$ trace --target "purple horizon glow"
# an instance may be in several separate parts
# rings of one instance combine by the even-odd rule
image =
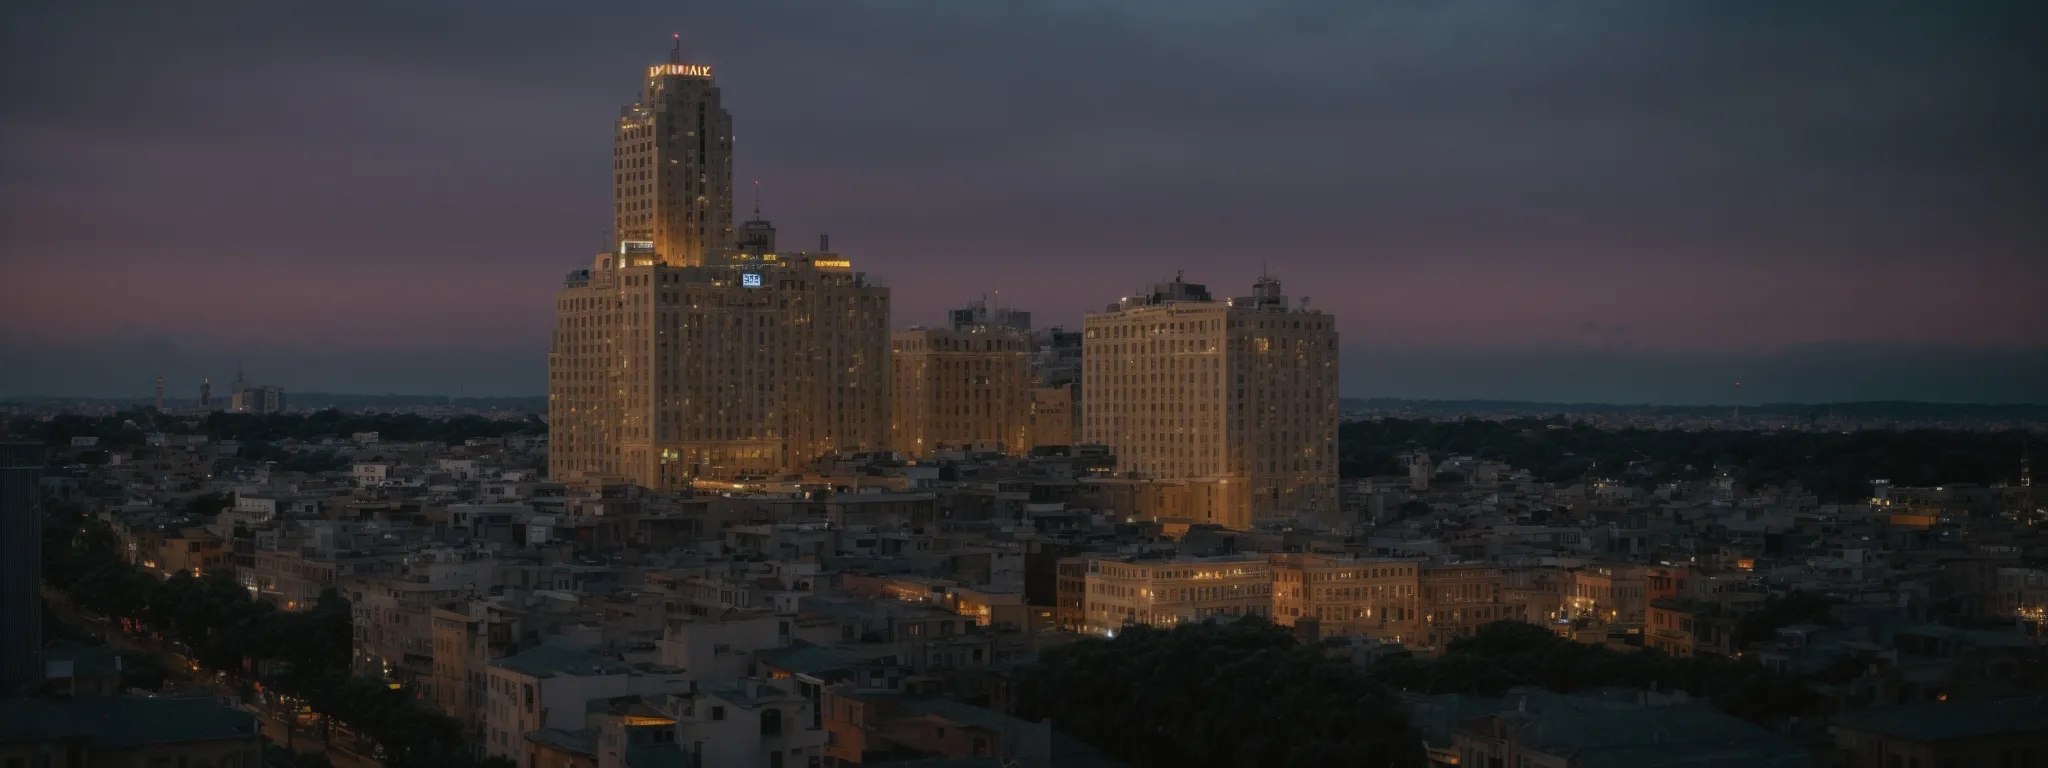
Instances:
[[[504,350],[506,364],[545,346],[559,276],[586,263],[607,235],[607,122],[679,28],[693,60],[713,64],[737,123],[740,189],[757,179],[786,249],[814,246],[818,234],[894,290],[896,325],[941,322],[944,310],[993,292],[1052,326],[1180,270],[1220,295],[1243,294],[1263,266],[1338,318],[1347,348],[1464,349],[1560,344],[1641,354],[1763,354],[1815,343],[2048,351],[2048,216],[2048,109],[2040,101],[2048,12],[2025,5],[1968,8],[1826,3],[1765,10],[1707,1],[1576,10],[1311,1],[1253,7],[1209,2],[995,8],[931,2],[862,10],[838,5],[625,3],[606,16],[576,19],[495,4],[369,2],[342,13],[268,6],[214,19],[154,6],[108,13],[89,2],[8,10],[0,133],[0,246],[11,281],[0,311],[0,344],[84,348],[140,332],[203,342],[212,359],[233,359],[237,347],[333,346],[342,352]],[[399,370],[369,387],[434,387]],[[43,387],[26,374],[0,387]]]

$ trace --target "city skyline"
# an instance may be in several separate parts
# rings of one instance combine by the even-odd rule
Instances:
[[[0,394],[140,395],[162,374],[175,397],[241,361],[289,389],[537,395],[542,390],[548,290],[567,256],[596,251],[608,235],[601,115],[631,96],[619,83],[665,55],[674,28],[688,57],[717,68],[737,115],[739,206],[761,180],[764,213],[798,243],[825,232],[898,296],[893,327],[942,324],[944,310],[993,291],[1046,324],[1079,328],[1081,314],[1181,268],[1213,285],[1246,285],[1264,266],[1340,318],[1344,395],[1732,403],[1738,378],[1757,400],[1902,399],[2038,402],[2048,397],[2048,317],[2031,303],[2043,283],[2041,149],[2026,142],[2048,119],[2018,96],[2038,79],[2024,36],[2040,19],[1983,9],[1749,12],[1684,4],[1607,13],[1517,10],[1475,15],[1387,6],[1366,14],[1304,3],[1264,13],[1208,7],[999,15],[995,9],[816,10],[782,26],[733,8],[633,9],[597,25],[558,27],[514,11],[460,19],[445,9],[396,11],[381,25],[272,8],[203,26],[146,10],[103,22],[72,6],[23,14],[36,38],[15,40],[6,99],[1,241],[19,278],[40,287],[0,313],[0,351],[26,364],[0,377]],[[119,72],[137,112],[115,114],[82,82]],[[1040,59],[1047,38],[1079,44],[1085,55]],[[288,41],[300,70],[257,66]],[[1227,135],[1258,143],[1241,154],[1206,150]],[[83,259],[115,281],[65,279]],[[1745,80],[1767,66],[1781,71],[1768,85]]]

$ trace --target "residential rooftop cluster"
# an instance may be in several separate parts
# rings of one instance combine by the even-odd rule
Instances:
[[[1909,708],[1991,706],[2048,716],[2048,703],[2024,687],[2040,670],[2048,578],[2040,485],[1884,488],[1863,504],[1825,504],[1793,490],[1742,488],[1726,481],[1672,484],[1654,491],[1607,483],[1543,483],[1491,461],[1412,454],[1409,474],[1344,480],[1341,517],[1233,529],[1191,520],[1169,487],[1117,475],[1108,451],[1086,445],[1019,456],[948,451],[914,463],[885,452],[821,461],[808,472],[660,491],[625,484],[548,482],[529,467],[546,440],[533,436],[397,444],[363,433],[286,448],[345,455],[345,469],[290,472],[199,436],[160,434],[98,466],[50,474],[41,484],[54,500],[83,505],[112,528],[133,564],[163,578],[221,573],[283,611],[309,611],[330,588],[351,602],[354,671],[406,686],[460,721],[479,750],[527,765],[582,764],[616,731],[651,765],[664,750],[712,765],[865,764],[938,758],[1077,764],[1107,759],[1013,710],[1016,679],[1050,648],[1130,631],[1258,616],[1368,669],[1394,655],[1441,656],[1494,621],[1531,623],[1573,642],[1630,653],[1743,658],[1803,679],[1826,698],[1828,719],[1774,728],[1742,721],[1684,694],[1512,691],[1493,696],[1408,694],[1418,730],[1440,765],[1551,757],[1626,766],[1691,739],[1716,743],[1731,765],[1810,765],[1814,755],[1969,755],[2036,747],[2041,733],[1970,716],[1948,727]]]

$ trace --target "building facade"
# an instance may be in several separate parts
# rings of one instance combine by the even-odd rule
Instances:
[[[677,267],[664,264],[648,243],[630,243],[615,253],[598,255],[591,269],[572,273],[556,299],[557,325],[550,357],[550,473],[563,481],[602,477],[658,489],[680,489],[696,478],[726,478],[800,470],[822,456],[881,450],[889,444],[889,292],[853,270],[851,262],[832,253],[731,254],[718,265]]]
[[[1054,386],[1035,387],[1031,389],[1031,437],[1033,446],[1063,446],[1075,444],[1080,434],[1079,419],[1081,412],[1078,386],[1070,382]]]
[[[733,245],[732,124],[709,66],[683,63],[678,46],[667,63],[649,66],[639,101],[623,108],[614,128],[614,248],[625,242],[651,242],[664,263],[673,266],[698,266],[713,262]]]
[[[1503,572],[1499,566],[1482,563],[1453,563],[1421,566],[1418,585],[1423,623],[1416,635],[1426,650],[1441,651],[1457,638],[1468,637],[1487,624],[1509,618],[1517,609],[1504,601]]]
[[[1208,558],[1177,558],[1166,560],[1139,560],[1083,559],[1087,569],[1084,579],[1084,631],[1108,636],[1127,624],[1142,624],[1164,628],[1214,617],[1225,621],[1250,614],[1270,618],[1273,604],[1271,567],[1265,556],[1228,556]]]
[[[1157,479],[1205,479],[1245,485],[1243,509],[1230,508],[1205,521],[1241,529],[1258,519],[1309,513],[1328,518],[1337,514],[1336,461],[1338,349],[1333,317],[1289,303],[1276,280],[1261,279],[1253,296],[1215,301],[1204,287],[1175,279],[1084,318],[1083,440],[1108,446],[1118,458],[1118,469]]]
[[[1291,626],[1301,619],[1315,619],[1323,637],[1361,635],[1393,642],[1407,642],[1415,639],[1422,622],[1422,605],[1419,598],[1422,561],[1411,559],[1354,559],[1301,554],[1273,554],[1273,610],[1275,623]]]
[[[1028,337],[998,325],[972,325],[953,330],[915,328],[896,332],[892,338],[893,378],[891,447],[913,457],[926,457],[942,447],[969,448],[986,445],[998,446],[1008,455],[1022,455],[1032,446],[1033,401]]]

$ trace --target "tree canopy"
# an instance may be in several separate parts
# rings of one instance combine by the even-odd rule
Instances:
[[[1024,673],[1018,685],[1020,714],[1032,718],[1051,717],[1055,727],[1135,766],[1405,766],[1421,764],[1420,739],[1412,733],[1400,701],[1354,666],[1325,657],[1318,649],[1298,645],[1291,635],[1262,620],[1249,617],[1230,624],[1189,624],[1166,630],[1132,625],[1112,639],[1091,639],[1052,649]]]
[[[196,577],[184,571],[160,581],[123,561],[114,536],[104,524],[86,519],[76,506],[46,503],[43,550],[45,582],[81,608],[108,616],[118,626],[130,619],[189,648],[191,659],[206,667],[239,674],[265,670],[264,685],[303,698],[314,710],[363,734],[385,749],[384,764],[393,768],[512,768],[501,761],[479,761],[465,743],[459,721],[417,703],[415,689],[351,675],[352,612],[349,602],[329,588],[309,611],[281,611],[272,603],[256,600],[224,570]],[[130,683],[161,685],[162,669],[139,668]]]
[[[345,439],[358,432],[377,432],[383,441],[460,443],[470,439],[543,434],[547,426],[535,415],[511,419],[497,419],[471,415],[433,417],[410,413],[345,413],[332,408],[308,413],[261,414],[214,412],[201,417],[169,414],[142,407],[97,417],[63,413],[44,420],[22,416],[7,423],[5,432],[56,447],[69,445],[73,437],[98,437],[101,449],[117,450],[143,445],[148,431],[206,434],[210,439],[265,443],[295,440]]]
[[[1853,502],[1869,498],[1873,479],[1888,479],[1901,486],[1996,482],[2017,479],[2022,448],[2031,442],[2033,453],[2043,454],[2048,445],[2023,431],[1867,430],[1851,432],[1596,429],[1581,423],[1558,429],[1554,423],[1533,419],[1440,421],[1382,420],[1348,422],[1339,427],[1339,472],[1346,477],[1405,474],[1399,456],[1421,450],[1440,458],[1454,453],[1503,462],[1547,482],[1567,482],[1587,477],[1602,477],[1646,487],[1675,481],[1708,479],[1724,471],[1748,487],[1797,485],[1828,502]]]
[[[1730,714],[1759,723],[1810,712],[1818,701],[1801,680],[1772,672],[1753,662],[1706,655],[1680,659],[1653,649],[1625,652],[1564,638],[1544,627],[1517,621],[1498,621],[1480,628],[1471,636],[1454,640],[1442,655],[1432,660],[1403,655],[1385,659],[1373,669],[1372,676],[1388,685],[1431,694],[1454,693],[1497,696],[1516,686],[1534,686],[1564,693],[1614,686],[1664,691],[1684,690],[1691,696],[1710,700]]]

